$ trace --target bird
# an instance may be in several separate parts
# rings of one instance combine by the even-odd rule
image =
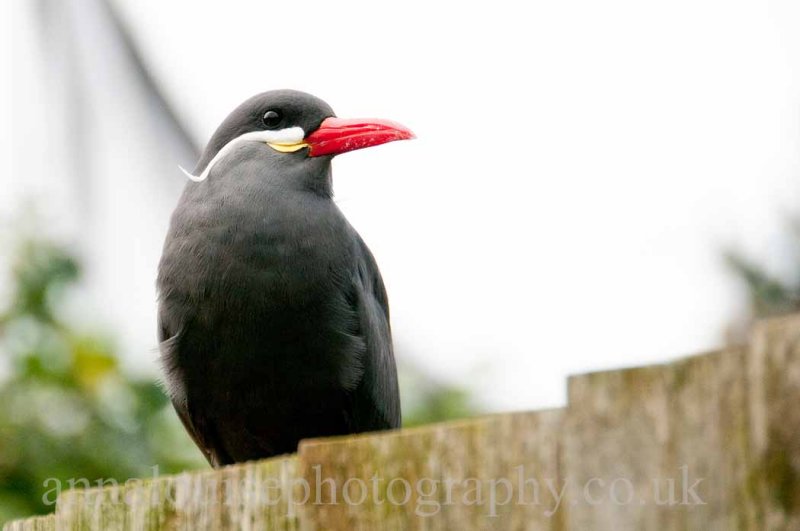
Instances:
[[[293,453],[301,439],[394,429],[401,425],[400,401],[386,289],[373,254],[333,200],[331,161],[336,155],[389,142],[414,138],[412,131],[397,122],[378,119],[342,119],[320,98],[294,90],[273,90],[250,97],[223,120],[210,139],[189,177],[170,220],[157,273],[159,354],[165,391],[182,423],[212,467]]]

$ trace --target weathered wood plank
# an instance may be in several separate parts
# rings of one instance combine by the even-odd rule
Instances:
[[[748,363],[749,412],[751,417],[750,438],[755,460],[750,470],[749,485],[758,504],[760,529],[767,530],[800,530],[800,315],[762,321],[754,329]]]
[[[756,502],[749,491],[747,475],[753,462],[748,436],[746,349],[735,348],[682,360],[668,365],[591,374],[570,378],[569,402],[564,439],[564,457],[567,474],[573,479],[570,499],[575,503],[569,514],[569,528],[682,530],[687,529],[760,529]]]
[[[561,529],[561,513],[555,498],[548,493],[547,479],[557,491],[560,487],[558,455],[562,410],[506,414],[379,435],[306,441],[301,444],[299,473],[308,483],[312,494],[321,496],[301,507],[303,531],[321,529],[386,530]],[[362,494],[361,484],[369,487]],[[330,485],[336,486],[335,498]]]
[[[659,478],[665,465],[662,447],[670,437],[667,422],[668,401],[666,396],[667,376],[661,366],[589,374],[571,378],[568,387],[568,405],[562,442],[563,454],[562,466],[569,481],[567,493],[570,505],[567,517],[568,529],[659,529],[660,519],[657,506],[648,502],[653,498],[651,478]]]
[[[563,439],[565,472],[572,477],[568,528],[629,529],[800,529],[800,317],[768,320],[755,328],[749,346],[701,355],[665,365],[581,375],[570,379],[568,408]],[[609,489],[595,491],[607,499],[602,503],[587,502],[584,490],[587,483],[597,486],[601,480],[608,488],[616,480],[618,499],[609,499]],[[632,502],[626,502],[629,490],[634,495]]]
[[[26,519],[13,521],[8,523],[3,526],[3,531],[56,531],[55,519],[55,515],[46,515],[46,516],[26,518]]]
[[[670,436],[664,447],[666,469],[661,471],[665,476],[676,475],[674,500],[662,507],[660,522],[663,529],[760,529],[757,514],[757,502],[753,499],[748,486],[748,472],[754,461],[748,435],[746,361],[749,351],[739,348],[689,358],[671,365],[668,393],[670,403],[668,422]],[[688,490],[697,480],[696,499]]]
[[[198,529],[277,530],[297,530],[298,524],[289,493],[294,487],[292,480],[296,474],[296,457],[287,457],[227,467],[218,471],[189,473],[132,483],[120,487],[73,490],[62,493],[57,502],[56,517],[58,529],[138,530],[194,530]]]

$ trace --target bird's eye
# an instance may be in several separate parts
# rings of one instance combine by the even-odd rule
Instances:
[[[279,111],[273,110],[267,110],[262,119],[264,125],[269,128],[273,128],[279,125],[283,117]]]

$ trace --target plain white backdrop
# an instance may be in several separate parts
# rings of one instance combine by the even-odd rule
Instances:
[[[572,372],[656,362],[722,345],[724,327],[746,310],[745,294],[720,257],[727,246],[737,246],[785,277],[794,273],[785,230],[786,218],[800,209],[800,4],[786,0],[636,2],[623,1],[400,3],[116,0],[119,9],[164,91],[199,141],[205,142],[226,114],[251,94],[274,88],[298,88],[327,100],[341,117],[383,117],[413,128],[419,139],[344,155],[334,161],[336,200],[376,255],[389,291],[398,356],[412,359],[437,376],[473,388],[487,409],[526,409],[563,403],[565,377]],[[124,271],[147,286],[134,306],[118,313],[94,310],[126,338],[128,359],[147,370],[156,370],[150,348],[155,346],[155,309],[152,280],[172,197],[133,197],[132,210],[157,214],[134,216],[113,230],[134,234],[145,217],[159,236],[137,243],[141,263]],[[46,113],[16,78],[13,149],[34,152],[60,140],[48,135]],[[21,46],[30,41],[24,22],[28,7],[18,0],[12,7]],[[27,194],[25,178],[11,183],[4,209]],[[44,114],[43,127],[16,127],[30,113]],[[123,269],[129,249],[124,243],[113,250]],[[176,164],[166,179],[181,179]],[[28,72],[24,87],[40,78]],[[14,72],[27,71],[24,59]]]

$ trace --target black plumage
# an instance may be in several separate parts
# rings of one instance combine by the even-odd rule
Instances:
[[[288,152],[275,149],[265,142],[244,141],[214,163],[204,181],[187,183],[171,221],[158,272],[160,350],[168,393],[186,428],[213,466],[295,452],[299,439],[395,428],[400,426],[400,408],[386,291],[373,255],[332,200],[331,155],[311,156],[308,146]],[[228,142],[248,132],[299,127],[306,136],[335,114],[325,102],[306,94],[293,91],[272,91],[251,98],[234,111],[215,132],[194,172],[199,175]],[[281,123],[264,113],[275,110]]]

